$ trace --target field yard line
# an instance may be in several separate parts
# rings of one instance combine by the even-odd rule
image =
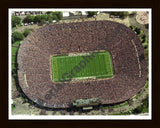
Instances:
[[[92,73],[95,73],[96,70],[96,66],[94,67],[94,65],[93,65],[93,60],[91,60],[90,64],[91,66],[90,66],[91,67],[89,71],[90,71],[90,76],[92,76]],[[91,69],[93,69],[92,71]],[[96,55],[95,55],[96,56]],[[93,67],[94,67],[94,68]]]
[[[105,66],[108,67],[108,63],[107,63],[107,55],[106,56],[104,56],[104,59],[105,59]],[[106,69],[108,69],[106,68]],[[108,71],[107,71],[108,72]],[[108,73],[107,74],[108,74]]]
[[[98,70],[98,74],[100,74],[101,69],[101,65],[100,56],[98,56],[98,63],[99,65]]]
[[[104,61],[103,58],[104,55],[99,58],[102,59],[102,62],[101,60],[100,65],[102,65],[106,66],[104,64],[103,60]],[[101,74],[102,73],[103,74],[103,67],[101,66],[100,68],[100,72],[101,70],[102,72],[99,73]]]
[[[58,61],[57,63],[58,60],[56,59],[57,71],[57,80],[59,76],[58,73],[58,63],[57,65]]]
[[[97,72],[98,70],[98,75],[99,73],[99,72],[101,69],[100,57],[98,55],[98,63],[100,66],[99,65]],[[102,54],[99,55],[102,56]]]
[[[111,55],[109,55],[110,65],[110,67],[112,75],[113,75],[113,70],[111,64]]]
[[[99,67],[95,66],[95,71],[96,75],[97,77],[97,72],[96,71],[99,71],[97,70],[98,68]],[[95,56],[98,57],[98,55]]]
[[[58,66],[57,66],[57,59],[53,57],[53,59],[52,59],[52,64],[53,64],[52,67],[53,67],[53,79],[55,81],[58,80],[58,79],[55,78],[57,74],[57,78],[58,78]],[[55,66],[54,63],[53,63],[55,59]],[[57,73],[56,70],[55,70],[57,68]],[[54,76],[54,74],[56,75]],[[54,71],[55,71],[55,74]],[[54,66],[53,65],[54,65]],[[55,68],[55,69],[54,68]]]
[[[52,58],[51,61],[51,66],[53,67],[51,67],[53,71],[52,72],[52,78],[55,82],[54,76],[54,72],[53,61],[54,58]]]
[[[104,68],[104,73],[103,74],[107,73],[105,71],[107,68],[106,60],[105,55],[105,53],[102,58],[103,60],[104,66],[105,70]]]

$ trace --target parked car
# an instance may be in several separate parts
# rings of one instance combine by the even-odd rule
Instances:
[[[54,23],[57,21],[55,20],[51,21]]]
[[[25,23],[24,26],[27,26],[28,24],[29,23]]]

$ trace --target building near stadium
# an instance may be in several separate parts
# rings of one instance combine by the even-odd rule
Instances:
[[[112,104],[121,102],[129,99],[139,92],[145,84],[148,74],[147,63],[144,57],[144,52],[143,47],[139,38],[134,32],[124,25],[116,22],[108,21],[91,21],[89,22],[66,23],[60,24],[48,25],[34,31],[24,39],[18,51],[17,64],[18,62],[18,77],[20,86],[27,97],[34,102],[42,106],[50,108],[68,108],[74,106],[76,102],[83,102],[80,104],[87,104],[91,102],[90,99],[98,99],[96,103],[107,104]]]

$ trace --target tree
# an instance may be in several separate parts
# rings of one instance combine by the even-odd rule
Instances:
[[[129,26],[130,29],[135,30],[137,28],[134,26]]]
[[[137,34],[138,35],[139,35],[141,31],[140,32],[140,28],[137,28],[136,26],[135,31]]]
[[[53,18],[52,12],[51,14],[50,12],[47,16],[47,20],[50,20],[48,19]]]
[[[63,17],[63,16],[62,12],[60,12],[56,11],[58,12],[53,12],[52,14],[57,16],[59,22],[60,19],[61,21]]]
[[[57,12],[57,15],[56,15],[60,21],[61,19],[62,21],[63,16],[62,12]]]
[[[13,32],[12,35],[12,43],[13,43],[17,41],[23,40],[24,39],[24,35],[21,33],[17,32]]]
[[[120,16],[120,12],[112,12],[109,14],[116,16]]]
[[[35,16],[27,15],[28,16],[24,18],[23,23],[27,23],[34,22]]]
[[[41,21],[43,18],[46,22],[48,16],[46,14],[42,14],[41,17]]]
[[[142,102],[144,103],[133,110],[133,114],[141,113],[148,112],[149,103],[148,100],[148,94],[147,96]]]
[[[52,23],[53,19],[53,17],[52,13],[49,13],[47,16],[47,20],[50,22],[48,23]]]
[[[115,16],[119,16],[121,18],[127,18],[125,17],[129,16],[129,12],[125,11],[126,12],[111,12],[110,14]]]
[[[96,11],[89,11],[88,14],[88,16],[92,16],[97,15],[98,12]]]
[[[58,16],[52,13],[51,13],[49,14],[48,15],[47,19],[50,23],[54,20],[59,21],[58,17],[56,17]]]
[[[48,21],[50,23],[52,23],[53,19],[51,18],[49,18]]]
[[[20,18],[16,16],[12,16],[12,27],[16,27],[17,24],[18,26],[21,22],[21,19]]]
[[[53,15],[53,20],[59,21],[58,17],[55,15]]]
[[[149,28],[149,24],[145,24],[145,28],[148,29]]]
[[[141,36],[140,38],[143,44],[144,43],[148,43],[148,39],[146,35]]]
[[[50,11],[47,11],[46,13],[47,15],[53,12]]]
[[[23,34],[26,38],[30,33],[31,31],[29,29],[25,29],[23,33]]]
[[[40,23],[41,19],[41,15],[36,15],[34,21],[36,24],[37,22]]]
[[[138,13],[134,11],[134,12],[131,13],[134,15],[136,15]]]
[[[122,13],[121,16],[123,18],[127,18],[125,17],[129,16],[129,12],[126,11]]]
[[[42,26],[45,22],[45,20],[43,19],[41,19],[40,23]]]

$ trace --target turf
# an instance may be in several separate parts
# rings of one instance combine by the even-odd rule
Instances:
[[[67,75],[65,75],[65,80],[68,80],[69,78],[84,79],[88,77],[93,77],[97,79],[99,78],[103,78],[112,77],[113,75],[113,69],[111,57],[109,52],[105,51],[101,52],[94,54],[94,57],[92,56],[92,59],[87,62],[83,57],[90,56],[92,55],[82,55],[70,56],[66,55],[60,56],[53,56],[51,59],[52,73],[52,77],[53,81],[57,82],[61,82],[59,81],[62,80],[63,77],[62,77],[64,73],[67,73]],[[80,66],[80,62],[82,62],[82,61],[86,63],[86,66]],[[77,72],[74,67],[76,66],[77,67],[78,65],[79,69]]]
[[[18,47],[13,47],[12,45],[12,54],[11,61],[13,64],[12,65],[12,69],[16,69],[17,65],[16,67],[17,59],[16,61],[16,56],[12,56],[15,55],[16,55],[18,51]],[[14,45],[19,46],[21,41],[18,41],[13,44]]]
[[[17,41],[12,44],[14,45],[19,46],[22,41]]]
[[[16,56],[12,56],[12,63],[15,63],[16,61]]]
[[[12,64],[12,69],[16,69],[16,68],[15,64]]]
[[[12,55],[16,55],[18,50],[18,48],[16,47],[12,47]]]

